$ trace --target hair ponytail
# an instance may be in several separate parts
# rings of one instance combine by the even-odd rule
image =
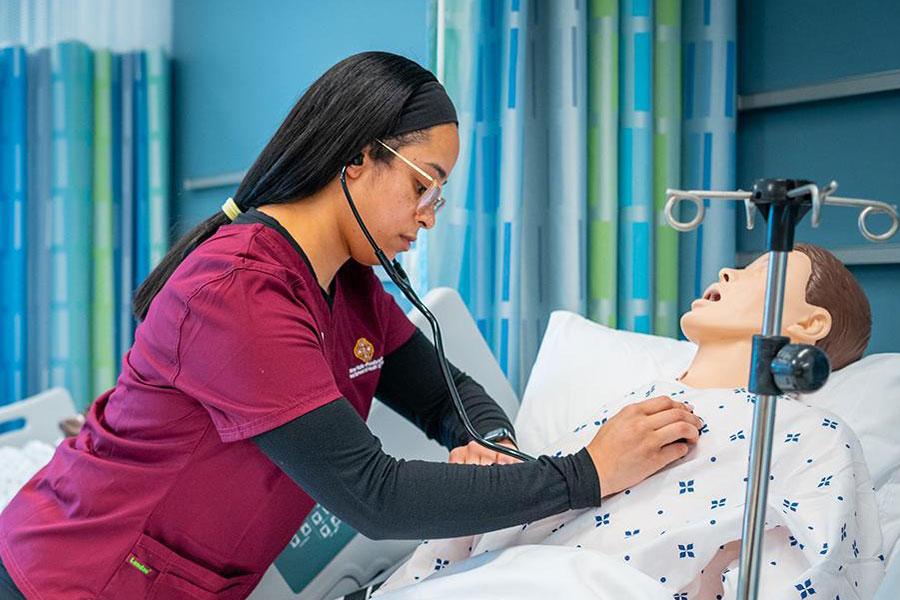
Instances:
[[[332,67],[311,85],[296,103],[242,180],[233,199],[241,211],[266,204],[286,203],[310,196],[323,188],[338,175],[342,167],[376,139],[390,139],[407,101],[420,86],[436,79],[432,73],[405,57],[383,52],[366,52],[346,58]],[[152,301],[178,266],[191,251],[213,235],[221,225],[228,223],[226,215],[220,211],[199,224],[176,243],[137,290],[133,303],[134,314],[140,320],[145,319]],[[376,147],[372,153],[373,160],[388,162],[393,158]],[[403,140],[417,139],[416,131],[400,136]]]

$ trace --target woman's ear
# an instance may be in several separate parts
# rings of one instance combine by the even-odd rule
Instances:
[[[360,176],[364,169],[368,168],[369,164],[372,160],[370,154],[371,146],[366,146],[361,152],[352,158],[347,164],[347,177],[350,179],[355,179]]]
[[[803,319],[793,324],[786,327],[785,330],[792,339],[798,339],[814,343],[824,338],[830,333],[832,325],[832,318],[830,313],[826,309],[815,306],[811,306],[810,311]]]

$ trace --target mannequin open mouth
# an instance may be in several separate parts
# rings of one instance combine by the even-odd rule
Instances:
[[[720,301],[722,298],[721,292],[718,286],[714,284],[705,291],[702,297],[695,300],[694,301],[691,306],[693,308]]]
[[[709,288],[704,294],[703,299],[712,302],[718,302],[721,298],[721,293],[718,288],[718,287],[714,285]]]

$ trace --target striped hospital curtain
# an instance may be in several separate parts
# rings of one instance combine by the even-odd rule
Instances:
[[[136,210],[135,177],[134,75],[136,54],[127,52],[120,57],[119,100],[118,106],[120,112],[117,143],[119,168],[117,174],[117,179],[119,191],[116,197],[119,208],[117,223],[117,243],[120,267],[117,274],[117,317],[116,330],[118,338],[117,355],[120,361],[133,342],[134,320],[132,313],[132,298],[134,291],[136,252],[135,227]]]
[[[530,2],[511,0],[504,14],[502,67],[500,73],[502,86],[500,119],[501,127],[501,166],[499,193],[497,250],[500,264],[496,272],[496,299],[498,326],[494,350],[501,367],[515,389],[521,390],[520,382],[523,376],[518,364],[521,300],[523,185],[523,164],[525,137],[524,124],[526,113],[525,82],[528,46],[524,43],[528,35]]]
[[[523,180],[521,227],[519,292],[520,314],[517,355],[521,376],[513,384],[523,390],[535,358],[551,311],[561,309],[583,314],[586,310],[587,294],[587,256],[586,252],[587,222],[586,158],[587,146],[587,76],[586,51],[587,5],[582,2],[533,2],[529,5],[528,50],[524,57],[526,67],[526,95],[520,107],[525,110]]]
[[[587,5],[583,2],[554,2],[546,4],[547,62],[547,82],[531,82],[548,90],[548,102],[546,107],[547,143],[540,151],[546,155],[548,191],[546,198],[547,255],[551,262],[540,286],[548,298],[550,310],[561,309],[584,314],[586,310],[587,288],[586,240],[587,228],[587,63]]]
[[[169,59],[162,50],[117,54],[107,50],[92,51],[85,43],[72,41],[26,52],[22,47],[0,48],[0,214],[6,215],[0,224],[0,403],[14,401],[58,385],[68,388],[80,409],[114,385],[121,358],[133,340],[132,298],[139,269],[146,271],[168,250],[170,182],[168,162],[170,141],[171,69]]]
[[[666,188],[678,188],[680,180],[681,144],[681,0],[657,0],[655,6],[654,77],[653,203],[655,208],[655,309],[654,334],[677,338],[679,331],[678,288],[678,257],[679,233],[668,225],[663,214]]]
[[[558,307],[574,310],[610,326],[669,336],[678,334],[681,235],[668,227],[661,215],[666,187],[678,187],[683,169],[682,100],[682,33],[682,0],[604,0],[547,2],[536,0],[446,0],[437,6],[437,71],[460,110],[461,154],[446,196],[458,204],[429,235],[411,269],[427,287],[457,284],[515,389],[522,391],[550,312]],[[716,78],[733,80],[733,60],[714,72]],[[715,159],[733,169],[734,154],[723,153]],[[492,155],[494,131],[499,131],[499,161]],[[484,250],[494,238],[495,255]],[[491,197],[500,199],[494,211]]]
[[[588,243],[589,295],[589,315],[591,319],[610,327],[617,326],[618,163],[619,12],[617,0],[592,0],[589,6],[588,52],[588,129],[587,190],[589,218]]]
[[[50,48],[43,48],[33,53],[28,60],[28,193],[29,197],[27,214],[28,226],[28,241],[27,246],[29,279],[28,297],[28,396],[49,388],[51,283],[50,222],[52,193],[53,133],[52,76]]]
[[[93,271],[92,328],[92,386],[91,397],[95,398],[115,384],[116,371],[115,332],[114,242],[115,220],[113,197],[114,192],[113,169],[114,152],[113,127],[113,94],[117,92],[113,87],[113,56],[108,50],[98,50],[94,57],[94,136],[93,159]]]
[[[460,154],[452,176],[445,190],[445,196],[450,201],[440,217],[440,227],[420,236],[419,253],[422,240],[427,244],[428,261],[414,261],[421,271],[428,271],[428,286],[451,285],[456,287],[472,313],[484,338],[493,346],[495,327],[496,214],[498,205],[499,151],[499,107],[501,83],[497,75],[501,60],[501,42],[504,8],[500,3],[483,0],[462,0],[443,3],[443,60],[435,69],[456,105],[460,124]]]
[[[121,147],[122,137],[122,55],[114,52],[111,56],[110,71],[110,179],[112,206],[112,286],[110,292],[113,298],[112,325],[112,350],[115,374],[117,375],[122,360],[121,343],[122,338],[120,296],[122,285],[122,234],[121,230],[122,216],[122,185],[121,181],[122,165]]]
[[[16,401],[25,396],[27,381],[26,363],[27,257],[26,248],[27,238],[26,221],[27,203],[27,149],[26,145],[27,123],[26,115],[28,94],[26,53],[23,47],[9,47],[0,51],[0,216],[0,323],[0,404]]]
[[[471,133],[460,137],[460,153],[451,177],[444,191],[444,197],[450,200],[439,216],[440,226],[430,231],[420,231],[416,245],[405,258],[411,266],[411,277],[423,289],[445,285],[456,288],[471,309],[471,299],[461,287],[467,272],[464,257],[470,234],[473,199],[469,193],[469,182],[474,183],[476,166],[475,109],[478,82],[473,79],[479,57],[478,34],[481,21],[481,3],[475,0],[445,3],[443,13],[443,62],[436,67],[439,78],[456,106],[460,126],[459,131]]]
[[[149,269],[154,268],[162,260],[169,248],[170,201],[170,151],[171,135],[169,118],[171,102],[171,89],[170,62],[164,50],[158,48],[146,51],[148,140],[149,232]]]
[[[517,99],[518,108],[523,113],[522,162],[519,171],[507,173],[521,180],[521,198],[518,221],[519,243],[511,249],[518,257],[517,286],[510,291],[518,304],[518,322],[510,322],[510,328],[516,328],[516,345],[511,348],[511,359],[517,366],[518,378],[511,379],[514,389],[523,390],[542,333],[550,299],[551,280],[550,265],[561,261],[564,269],[575,267],[579,263],[566,264],[562,257],[551,257],[551,226],[548,220],[551,201],[549,196],[561,186],[560,180],[550,181],[552,168],[549,147],[551,140],[549,107],[554,93],[550,88],[548,78],[551,62],[558,67],[562,61],[550,56],[549,45],[559,45],[559,35],[553,34],[553,24],[560,21],[559,6],[551,6],[547,3],[533,1],[528,3],[527,24],[519,41],[524,45],[518,59],[523,66],[522,92]],[[557,198],[556,208],[559,218],[564,219],[561,194]],[[505,178],[508,164],[502,164]],[[561,176],[557,167],[555,177]]]
[[[736,0],[713,2],[706,0],[684,0],[684,68],[682,181],[685,188],[696,189],[731,190],[735,187],[736,80]],[[680,300],[682,310],[687,310],[692,299],[699,296],[706,285],[716,280],[720,269],[735,263],[735,205],[729,202],[712,202],[704,201],[707,208],[704,223],[694,232],[682,235],[680,248],[681,268]]]
[[[652,164],[653,36],[653,14],[650,0],[622,0],[620,17],[620,79],[619,186],[619,243],[618,272],[619,327],[648,334],[652,329],[653,269],[652,260],[654,255],[653,232]]]
[[[481,0],[481,15],[478,39],[477,86],[475,93],[475,124],[473,136],[473,150],[476,162],[473,177],[467,181],[467,196],[472,196],[469,231],[466,239],[465,268],[460,284],[470,303],[473,315],[483,336],[494,347],[497,329],[495,304],[497,295],[497,281],[495,274],[498,266],[497,215],[499,205],[500,157],[501,134],[500,121],[503,79],[497,76],[502,67],[504,9],[501,3]]]
[[[498,76],[503,70],[504,9],[500,3],[482,1],[482,22],[479,34],[478,86],[475,108],[475,128],[478,156],[473,187],[475,194],[475,217],[471,235],[472,244],[468,246],[467,262],[470,266],[467,291],[478,327],[491,346],[496,348],[497,328],[495,305],[498,293],[497,285],[499,260],[497,214],[500,204],[500,116],[502,112],[503,78]]]
[[[83,409],[92,399],[90,381],[91,350],[90,335],[91,288],[92,210],[91,199],[93,124],[92,84],[93,80],[93,54],[85,44],[78,42],[65,42],[53,47],[51,53],[53,88],[53,183],[50,222],[51,239],[50,384],[64,386],[70,391],[78,407]]]
[[[133,52],[133,98],[134,144],[133,148],[135,212],[134,219],[135,261],[133,286],[136,290],[150,273],[150,220],[149,133],[147,60],[147,55],[144,51]]]

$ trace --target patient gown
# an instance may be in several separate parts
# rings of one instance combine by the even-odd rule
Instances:
[[[582,449],[605,422],[627,404],[662,395],[690,403],[704,420],[698,444],[684,457],[632,488],[605,499],[599,508],[578,510],[483,535],[422,542],[410,559],[384,585],[380,593],[418,582],[468,557],[515,546],[535,544],[593,549],[621,562],[624,568],[635,568],[659,583],[676,600],[731,598],[737,595],[739,547],[755,396],[744,389],[694,389],[670,380],[650,383],[619,401],[599,404],[594,419],[581,423],[543,453],[561,455]],[[872,598],[884,574],[880,527],[873,488],[857,437],[838,416],[792,398],[778,398],[768,491],[759,598]]]

